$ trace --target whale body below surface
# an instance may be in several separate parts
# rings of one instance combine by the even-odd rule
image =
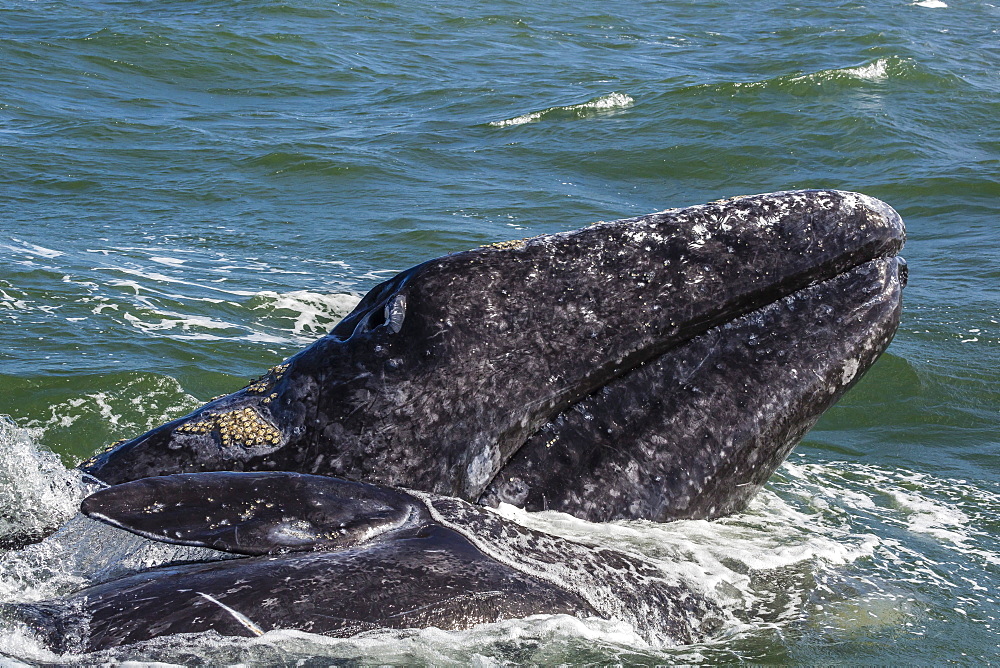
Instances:
[[[906,237],[901,219],[888,204],[856,192],[806,190],[741,197],[452,254],[414,267],[373,288],[329,334],[241,390],[100,454],[82,468],[107,485],[166,474],[219,470],[304,472],[427,491],[490,505],[505,501],[533,510],[556,509],[590,520],[713,518],[741,510],[815,421],[865,372],[888,345],[898,324],[906,264],[896,256]]]
[[[905,239],[902,220],[888,205],[864,195],[835,191],[798,191],[736,198],[447,256],[415,267],[376,287],[326,336],[249,386],[99,455],[83,469],[109,486],[84,500],[82,511],[96,519],[158,541],[216,548],[245,558],[155,568],[83,589],[63,600],[0,606],[2,614],[24,621],[64,651],[96,650],[176,633],[214,631],[228,635],[257,635],[273,627],[347,636],[374,628],[461,627],[542,612],[621,619],[651,643],[686,643],[706,636],[725,613],[705,595],[642,558],[529,530],[481,506],[507,501],[532,509],[558,509],[590,520],[712,518],[742,510],[809,427],[878,359],[898,326],[906,268],[898,253]]]
[[[25,622],[60,653],[96,651],[173,634],[214,631],[224,635],[251,637],[279,627],[342,637],[380,628],[422,628],[467,629],[477,624],[544,613],[613,618],[626,621],[647,641],[659,644],[688,643],[703,638],[718,622],[721,610],[659,567],[615,550],[592,548],[520,526],[482,507],[454,498],[298,473],[213,472],[148,478],[107,488],[85,499],[82,509],[87,515],[149,538],[170,543],[209,547],[247,556],[243,558],[160,567],[92,586],[60,600],[0,607],[0,614]]]

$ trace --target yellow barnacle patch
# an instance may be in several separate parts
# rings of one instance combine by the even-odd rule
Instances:
[[[85,467],[91,466],[97,462],[98,457],[111,451],[123,443],[124,443],[129,439],[120,439],[107,445],[94,455],[82,462],[78,466]]]
[[[527,242],[540,237],[538,236],[520,239],[496,242],[489,244],[481,245],[480,248],[489,249],[505,250],[512,249],[520,249],[525,247]]]
[[[127,439],[120,439],[116,441],[105,446],[101,453],[101,454],[109,452],[127,441]]]
[[[525,242],[524,238],[519,240],[513,240],[497,242],[480,246],[483,248],[503,250],[509,249],[522,248],[525,246]]]
[[[175,432],[201,434],[217,431],[224,446],[236,444],[248,447],[267,445],[277,445],[281,440],[281,432],[267,421],[252,406],[225,412],[205,414],[196,421],[188,422],[176,428]]]
[[[261,377],[253,380],[244,388],[248,393],[261,394],[265,394],[270,391],[275,384],[280,381],[290,366],[287,364],[281,364],[271,368]]]

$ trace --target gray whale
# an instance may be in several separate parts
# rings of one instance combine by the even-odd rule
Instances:
[[[801,191],[738,198],[447,256],[415,267],[374,288],[331,333],[241,390],[100,454],[82,468],[111,486],[85,499],[84,513],[154,540],[218,548],[246,558],[157,568],[90,587],[62,600],[3,607],[65,651],[90,651],[177,633],[209,631],[248,636],[278,627],[345,636],[371,629],[434,626],[455,628],[542,612],[625,620],[652,643],[685,643],[705,637],[723,612],[655,564],[615,550],[594,548],[525,529],[482,506],[507,501],[532,509],[557,509],[592,520],[712,518],[741,510],[810,427],[878,358],[897,329],[907,266],[897,255],[905,239],[902,221],[888,205],[864,195],[834,191]]]
[[[889,343],[898,324],[905,265],[897,256],[905,237],[902,219],[884,202],[856,193],[815,189],[742,197],[448,255],[410,269],[376,287],[326,336],[244,388],[98,455],[82,469],[107,484],[166,474],[215,470],[304,472],[427,491],[485,504],[507,501],[533,509],[558,509],[590,520],[710,518],[740,511],[818,417],[862,375]]]
[[[83,589],[66,598],[47,602],[0,606],[0,613],[25,623],[58,652],[91,652],[174,634],[214,631],[224,635],[253,637],[276,627],[343,637],[380,628],[436,627],[461,630],[482,623],[545,613],[604,617],[625,621],[650,642],[661,644],[687,643],[703,638],[719,620],[719,609],[656,566],[619,551],[589,547],[519,526],[484,508],[459,499],[305,474],[211,472],[148,478],[103,489],[84,500],[82,511],[92,517],[157,541],[209,547],[249,557],[155,568]]]

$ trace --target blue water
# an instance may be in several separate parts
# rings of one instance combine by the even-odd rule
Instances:
[[[570,662],[995,663],[1000,512],[998,221],[1000,190],[1000,7],[991,2],[546,2],[329,2],[320,0],[11,2],[0,9],[0,410],[13,418],[0,428],[0,529],[66,516],[76,501],[63,471],[108,442],[133,435],[236,388],[324,333],[375,283],[426,258],[499,240],[525,237],[734,195],[804,187],[832,187],[862,191],[890,202],[908,223],[910,275],[903,325],[887,356],[817,425],[747,514],[715,524],[581,526],[559,516],[521,517],[523,521],[671,559],[734,609],[734,623],[710,644],[689,648],[646,648],[627,629],[562,619],[518,621],[451,635],[431,630],[353,641],[271,635],[253,643],[200,638],[122,652],[112,659],[270,663],[316,657],[364,663]],[[0,594],[6,601],[42,598],[79,586],[88,574],[51,550],[29,557],[8,553],[0,563]],[[55,660],[35,643],[0,623],[0,656],[28,661]]]

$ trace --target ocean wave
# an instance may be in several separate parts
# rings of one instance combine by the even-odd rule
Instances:
[[[787,79],[792,82],[801,81],[819,82],[853,80],[872,82],[878,82],[887,80],[892,76],[905,76],[913,67],[912,61],[908,59],[892,58],[879,58],[869,63],[852,67],[823,70],[809,74],[794,76]]]
[[[82,655],[54,655],[27,629],[14,626],[0,633],[0,658],[17,657],[24,661],[65,665],[100,665],[126,663],[145,665],[187,665],[195,656],[201,665],[312,665],[319,663],[358,665],[483,666],[579,664],[582,657],[592,657],[595,662],[626,665],[662,663],[692,665],[705,660],[705,651],[699,646],[656,649],[650,648],[625,624],[594,618],[581,619],[567,615],[535,615],[527,618],[480,624],[469,630],[449,631],[436,628],[371,631],[348,638],[337,638],[291,630],[273,630],[254,638],[223,636],[211,632],[162,637],[128,646]]]
[[[550,116],[566,116],[578,118],[582,118],[599,114],[603,112],[612,112],[628,108],[634,104],[634,99],[629,95],[615,92],[607,95],[601,96],[580,104],[552,107],[538,111],[526,113],[512,118],[491,122],[487,125],[494,127],[504,127],[515,126],[535,122]]]
[[[839,73],[862,80],[869,81],[882,81],[888,78],[890,60],[883,58],[875,60],[871,63],[857,67],[832,70],[823,74],[831,75],[835,73]]]
[[[671,92],[670,95],[686,95],[703,91],[732,94],[738,91],[775,90],[798,95],[811,94],[817,87],[830,88],[840,87],[851,88],[891,82],[901,82],[951,88],[962,83],[953,75],[939,73],[921,64],[913,58],[897,56],[887,56],[856,65],[805,72],[791,73],[755,81],[737,81],[700,84]]]
[[[241,163],[252,167],[261,168],[271,175],[292,174],[298,175],[309,174],[335,176],[350,172],[356,176],[377,174],[381,171],[375,161],[364,162],[359,155],[343,155],[337,156],[315,155],[301,151],[291,150],[275,151],[245,159]]]

